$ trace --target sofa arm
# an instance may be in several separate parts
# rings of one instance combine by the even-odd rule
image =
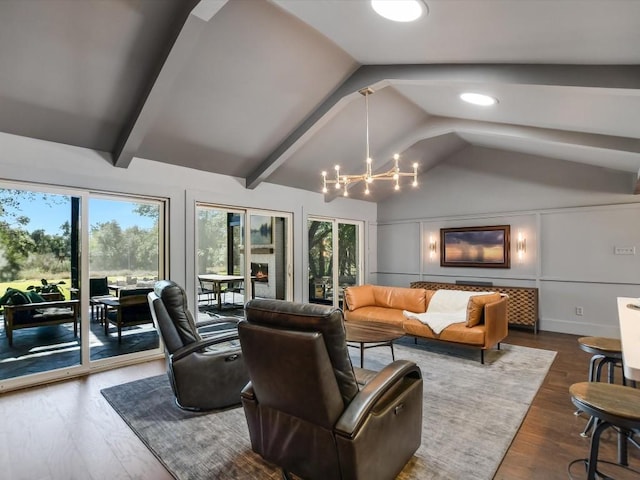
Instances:
[[[345,313],[362,307],[376,304],[372,285],[366,284],[367,285],[352,286],[346,287],[343,292],[344,308]]]
[[[508,334],[508,325],[507,308],[508,296],[503,296],[500,300],[485,305],[484,316],[484,321],[486,329],[486,335],[484,348],[490,348],[503,340]]]
[[[406,377],[413,377],[418,380],[422,379],[420,368],[413,362],[405,360],[397,360],[388,365],[375,376],[370,382],[366,384],[354,398],[345,410],[335,426],[335,432],[340,435],[350,438],[354,436],[378,400],[385,394],[399,383]]]

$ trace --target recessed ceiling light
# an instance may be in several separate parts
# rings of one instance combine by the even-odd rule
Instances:
[[[371,0],[372,7],[378,14],[387,19],[399,22],[410,22],[418,19],[426,9],[426,4],[420,0]]]
[[[497,99],[494,98],[487,95],[475,93],[461,93],[460,98],[464,101],[475,105],[484,106],[489,106],[493,105],[497,103]]]

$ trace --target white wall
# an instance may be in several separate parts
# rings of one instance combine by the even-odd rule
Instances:
[[[471,146],[424,174],[419,189],[378,205],[378,270],[373,272],[378,283],[407,286],[411,281],[428,280],[451,282],[458,280],[492,281],[496,285],[539,287],[540,329],[584,335],[619,336],[616,303],[616,296],[640,297],[640,196],[631,194],[635,180],[635,175],[567,162]],[[440,267],[439,253],[432,258],[428,249],[429,237],[439,238],[439,228],[498,225],[511,225],[511,269]],[[515,240],[519,230],[526,236],[527,253],[521,262],[515,253]],[[614,246],[636,248],[636,255],[614,255]],[[576,315],[576,307],[582,307],[583,315]]]
[[[341,198],[325,204],[322,194],[265,183],[253,190],[245,189],[243,180],[136,158],[127,169],[115,168],[107,161],[104,153],[77,147],[0,133],[0,180],[31,182],[85,190],[147,195],[169,199],[170,213],[169,224],[170,278],[185,286],[190,298],[195,298],[194,229],[195,201],[201,201],[226,206],[272,210],[293,213],[294,300],[304,301],[308,293],[305,275],[307,267],[306,230],[307,216],[313,215],[365,221],[365,232],[369,232],[368,225],[376,223],[377,207],[374,203]],[[365,235],[365,248],[369,249],[368,235]],[[363,280],[371,281],[368,273]]]

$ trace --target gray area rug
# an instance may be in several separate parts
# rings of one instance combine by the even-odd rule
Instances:
[[[419,479],[477,479],[488,480],[493,477],[555,357],[555,352],[503,344],[501,350],[487,352],[484,366],[479,363],[477,351],[433,343],[414,345],[403,339],[395,347],[396,359],[411,359],[420,366],[424,377],[424,401],[422,445],[398,477],[402,480]],[[176,406],[167,377],[162,375],[104,389],[102,394],[138,436],[175,477],[180,480],[229,479],[281,479],[279,470],[251,451],[246,422],[242,407],[202,414],[182,411]],[[390,349],[382,347],[365,351],[365,368],[378,370],[391,361]],[[359,357],[353,349],[353,364],[359,366]]]

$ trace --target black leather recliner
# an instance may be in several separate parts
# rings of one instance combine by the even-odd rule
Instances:
[[[186,295],[183,289],[172,281],[162,280],[155,284],[154,291],[148,294],[148,298],[154,322],[165,345],[165,355],[167,363],[167,371],[176,400],[177,405],[187,410],[207,410],[227,407],[240,403],[240,392],[248,381],[248,375],[239,343],[237,331],[226,332],[210,337],[202,338],[198,332],[192,315],[188,309]]]
[[[289,472],[307,479],[334,479],[389,480],[397,475],[421,444],[422,421],[423,383],[420,369],[415,363],[403,360],[394,361],[378,373],[353,368],[346,343],[342,311],[328,306],[256,299],[245,304],[246,318],[237,325],[251,381],[242,392],[242,400],[253,450],[267,460],[281,467],[286,479]],[[361,387],[365,377],[370,381]]]

